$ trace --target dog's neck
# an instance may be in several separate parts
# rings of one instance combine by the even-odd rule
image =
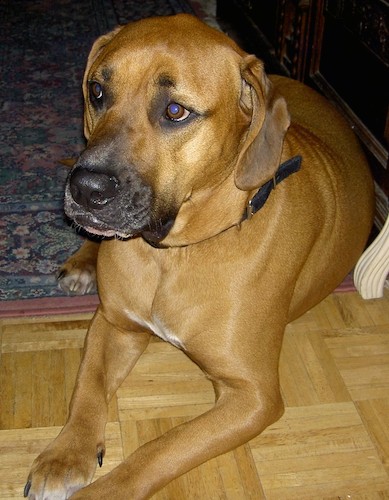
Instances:
[[[295,156],[281,164],[273,178],[260,187],[256,194],[250,199],[246,207],[246,209],[242,217],[242,222],[247,219],[249,219],[264,206],[271,192],[276,186],[290,175],[296,172],[300,169],[302,157],[300,156]]]

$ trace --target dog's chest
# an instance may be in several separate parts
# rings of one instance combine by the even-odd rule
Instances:
[[[155,335],[165,341],[170,343],[180,349],[185,350],[185,347],[183,343],[177,335],[177,334],[164,324],[164,321],[159,318],[156,314],[153,315],[152,320],[147,320],[142,318],[137,315],[134,311],[126,310],[126,314],[128,318],[151,331]]]

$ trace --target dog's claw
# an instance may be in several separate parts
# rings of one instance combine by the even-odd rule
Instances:
[[[62,269],[57,273],[56,277],[57,281],[59,281],[65,277],[67,275],[67,271],[63,269]]]
[[[104,452],[102,449],[102,451],[98,452],[97,456],[97,460],[100,468],[101,468],[103,464],[103,460]]]
[[[24,498],[27,498],[28,497],[31,486],[31,482],[32,481],[28,480],[24,488]]]

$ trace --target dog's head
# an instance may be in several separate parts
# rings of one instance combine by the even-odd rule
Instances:
[[[240,221],[244,207],[252,191],[270,179],[278,168],[284,136],[289,124],[289,116],[283,98],[274,96],[271,85],[259,60],[243,52],[229,38],[188,15],[146,19],[120,28],[96,40],[89,56],[83,84],[85,103],[84,128],[88,144],[69,175],[65,196],[65,210],[67,215],[90,232],[107,236],[131,237],[140,234],[153,244],[162,240],[164,244],[189,244],[211,236]]]

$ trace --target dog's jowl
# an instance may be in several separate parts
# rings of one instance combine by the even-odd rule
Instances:
[[[342,281],[362,253],[372,224],[373,190],[368,168],[355,137],[345,122],[324,98],[300,83],[278,76],[266,76],[261,60],[242,51],[231,39],[188,15],[143,20],[117,29],[96,41],[89,55],[83,85],[85,103],[84,128],[88,144],[69,174],[65,196],[65,212],[89,233],[105,237],[100,245],[89,241],[64,264],[60,276],[63,289],[84,291],[93,286],[96,273],[100,303],[88,331],[82,363],[71,402],[68,421],[57,439],[34,461],[24,494],[32,499],[98,498],[111,499],[144,499],[176,477],[207,460],[249,441],[283,414],[278,375],[279,356],[285,326],[324,298]],[[216,388],[214,408],[139,448],[114,470],[91,484],[97,463],[103,461],[108,402],[155,334],[186,352],[205,372]]]

